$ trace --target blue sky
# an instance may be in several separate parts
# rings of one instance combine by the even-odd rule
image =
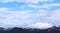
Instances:
[[[41,24],[49,23],[46,25],[50,24],[54,25],[55,23],[55,25],[58,24],[56,25],[60,24],[60,0],[0,0],[0,26],[3,27],[8,27],[21,26],[29,26],[34,24],[34,25],[38,24],[39,25],[38,23],[43,23]],[[45,25],[44,24],[44,26],[45,26]],[[49,26],[50,26],[51,25],[49,25]]]

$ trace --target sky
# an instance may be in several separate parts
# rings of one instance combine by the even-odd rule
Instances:
[[[53,25],[59,25],[60,23],[60,0],[0,0],[0,27],[13,27],[18,26],[16,27],[21,27],[25,26],[30,27],[34,28],[35,27],[37,26],[38,28],[42,27],[46,27],[44,26],[49,27]],[[34,27],[33,27],[33,26],[34,26]]]

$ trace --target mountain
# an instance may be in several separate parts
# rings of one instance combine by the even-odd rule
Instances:
[[[52,27],[44,29],[40,29],[32,28],[19,28],[19,27],[7,28],[7,29],[0,27],[0,33],[60,33],[60,25],[59,27],[55,26],[52,26]],[[4,31],[4,29],[5,29],[5,30]]]

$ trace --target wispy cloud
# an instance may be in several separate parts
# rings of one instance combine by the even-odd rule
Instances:
[[[0,8],[1,9],[0,14],[0,23],[2,23],[8,25],[12,25],[16,26],[17,25],[22,25],[20,26],[29,24],[34,23],[33,20],[34,22],[34,18],[36,18],[40,16],[43,16],[41,17],[45,16],[46,12],[43,10],[39,10],[38,12],[32,13],[33,12],[29,10],[21,11],[9,11],[9,8]]]
[[[8,11],[10,9],[8,8],[0,8],[0,11]]]
[[[60,10],[56,8],[57,7],[59,6],[60,7],[60,4],[59,3],[50,3],[48,4],[47,1],[53,1],[53,0],[0,0],[0,2],[5,2],[2,4],[3,5],[3,4],[9,4],[4,6],[4,7],[3,6],[0,8],[0,25],[1,23],[5,25],[8,25],[8,26],[29,26],[30,27],[30,24],[31,26],[34,26],[33,28],[35,28],[37,26],[37,28],[40,28],[40,27],[45,27],[45,26],[48,26],[45,28],[50,27],[50,23],[55,23],[56,22],[56,23],[59,23],[60,22]],[[21,6],[19,5],[20,3],[19,2],[24,2],[24,5]],[[38,2],[43,2],[43,3],[46,2],[46,4],[41,5],[41,3],[38,4]],[[12,3],[13,3],[15,6],[13,7],[13,6],[9,6],[9,5],[12,5]],[[40,22],[50,22],[50,23],[40,23]],[[19,4],[15,4],[15,3],[13,3],[13,2],[18,2]],[[16,8],[18,10],[19,9],[19,11],[16,11]],[[57,10],[54,9],[54,6]],[[12,3],[8,3],[8,2],[12,2]],[[43,26],[39,26],[39,25],[43,25]],[[54,10],[50,9],[53,8]],[[12,11],[12,10],[15,10],[15,11]],[[8,8],[7,6],[9,6]],[[5,9],[4,7],[6,7]],[[11,7],[10,9],[9,7]],[[56,22],[57,20],[58,22]],[[31,9],[33,9],[31,10]],[[38,9],[36,10],[36,9]],[[36,23],[34,24],[34,23]],[[37,25],[35,26],[35,25]],[[40,5],[39,5],[40,4]],[[3,7],[3,8],[2,8]],[[39,26],[39,27],[38,27]]]
[[[51,8],[60,6],[60,4],[58,3],[47,4],[39,5],[35,5],[31,3],[26,5],[28,6],[27,7],[35,8],[38,9],[36,8],[41,9],[45,9],[43,8],[47,9],[51,9]]]
[[[60,6],[60,3],[55,3],[53,4],[52,2],[51,6]]]
[[[52,12],[48,14],[50,15],[46,17],[47,21],[48,19],[50,23],[51,22],[55,24],[59,24],[60,20],[60,10],[58,9],[56,10],[55,10]]]
[[[11,2],[22,2],[31,3],[29,2],[34,3],[42,2],[46,1],[44,2],[50,1],[50,2],[54,0],[0,0],[0,2],[6,2],[4,3]]]

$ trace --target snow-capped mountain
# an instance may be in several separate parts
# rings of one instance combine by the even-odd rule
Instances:
[[[32,25],[27,25],[26,28],[32,28],[43,29],[49,28],[53,26],[53,24],[49,23],[45,23],[39,22],[41,23],[30,24]]]

